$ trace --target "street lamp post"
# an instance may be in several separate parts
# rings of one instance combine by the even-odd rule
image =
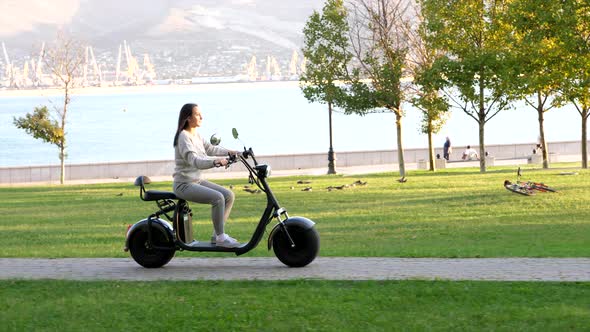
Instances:
[[[328,155],[328,173],[326,174],[336,174],[335,167],[335,160],[336,160],[334,151],[333,150],[333,143],[332,122],[332,106],[331,102],[328,103],[329,115],[329,139],[330,143]]]

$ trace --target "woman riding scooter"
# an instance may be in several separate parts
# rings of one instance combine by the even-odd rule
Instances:
[[[258,163],[251,147],[240,153],[223,149],[213,149],[219,141],[212,136],[210,146],[194,134],[183,129],[201,121],[200,113],[191,120],[192,111],[188,117],[180,116],[177,145],[177,171],[175,175],[175,193],[157,190],[146,190],[145,186],[151,183],[149,177],[141,175],[133,183],[140,188],[139,197],[144,201],[155,202],[159,210],[128,227],[124,250],[129,251],[133,259],[140,265],[147,268],[158,268],[167,264],[174,256],[176,251],[213,252],[224,252],[242,255],[256,248],[263,238],[267,228],[273,220],[277,222],[268,234],[267,249],[272,249],[279,260],[289,267],[303,267],[312,262],[318,254],[320,243],[319,235],[312,220],[299,216],[289,216],[286,209],[279,204],[267,181],[271,171],[270,165]],[[192,241],[193,236],[191,210],[187,201],[178,196],[182,195],[207,202],[205,192],[218,199],[212,203],[214,219],[221,216],[219,224],[214,224],[216,232],[220,230],[233,201],[233,195],[226,200],[224,194],[213,189],[218,187],[201,179],[199,174],[189,177],[190,172],[219,165],[229,165],[239,161],[246,168],[249,184],[255,184],[266,197],[265,208],[249,240],[244,244],[236,245],[221,232],[215,234],[213,241]],[[225,161],[208,155],[220,155],[226,151],[231,154]],[[181,141],[186,134],[191,141],[186,143],[190,148],[181,146]],[[232,131],[233,138],[238,139],[238,132],[234,127]],[[165,216],[171,224],[159,217]],[[195,106],[188,105],[188,109],[195,109]],[[177,181],[176,174],[183,181]],[[168,214],[174,212],[173,217]]]
[[[221,186],[203,179],[201,170],[228,165],[227,155],[239,155],[238,151],[229,150],[222,147],[213,145],[207,141],[202,139],[196,129],[201,126],[203,119],[199,106],[195,104],[190,103],[184,105],[180,111],[177,130],[174,138],[175,156],[175,165],[173,191],[179,198],[196,203],[212,205],[212,217],[214,232],[211,241],[221,247],[234,248],[240,246],[239,242],[225,233],[224,226],[230,214],[234,200],[233,192]]]

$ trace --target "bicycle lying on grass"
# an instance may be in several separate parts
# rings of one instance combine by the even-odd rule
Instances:
[[[525,182],[519,181],[522,175],[520,166],[517,171],[517,179],[516,183],[513,183],[508,180],[504,180],[504,187],[508,190],[520,194],[529,196],[534,194],[535,191],[546,192],[558,192],[555,189],[548,186],[543,183],[530,181]]]

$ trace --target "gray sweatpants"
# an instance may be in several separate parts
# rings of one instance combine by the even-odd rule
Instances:
[[[215,233],[219,235],[224,233],[224,224],[230,214],[234,200],[234,193],[230,190],[206,180],[202,180],[199,182],[194,182],[190,183],[182,182],[173,182],[173,189],[176,196],[187,201],[204,204],[208,204],[212,205],[212,219]]]

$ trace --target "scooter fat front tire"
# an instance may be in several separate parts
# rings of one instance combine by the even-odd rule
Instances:
[[[273,250],[276,256],[281,262],[290,267],[304,267],[313,261],[316,257],[319,250],[319,235],[315,227],[305,228],[300,225],[289,225],[287,230],[296,247],[292,247],[288,237],[283,229],[278,229],[272,240]]]
[[[147,230],[143,229],[139,229],[131,236],[129,244],[129,250],[132,257],[138,264],[146,268],[158,268],[163,266],[171,260],[175,254],[175,250],[172,248],[168,250],[161,249],[149,248],[147,244],[148,236]],[[161,230],[154,227],[152,230],[152,241],[153,245],[162,247],[169,246],[169,243],[166,234]]]

